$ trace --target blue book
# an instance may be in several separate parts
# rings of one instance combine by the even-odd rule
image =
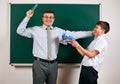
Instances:
[[[74,37],[69,35],[65,33],[62,34],[62,39],[64,40],[71,41],[75,41],[75,38]]]

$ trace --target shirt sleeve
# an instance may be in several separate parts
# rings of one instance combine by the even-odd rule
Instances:
[[[65,33],[65,30],[61,28],[56,27],[53,29],[56,29],[56,32],[60,35],[58,36],[59,40],[59,44],[60,43],[64,45],[67,45],[69,43],[67,42],[66,41],[62,39],[62,34]]]
[[[107,45],[105,41],[98,41],[94,48],[94,50],[98,50],[100,53],[106,49],[107,47]]]
[[[84,38],[92,36],[92,31],[69,31],[67,30],[66,32],[67,34],[72,36],[76,39]]]
[[[21,23],[19,25],[17,29],[17,34],[21,35],[22,36],[29,37],[27,38],[32,38],[32,36],[33,28],[26,28],[27,26],[27,24],[29,20],[29,18],[25,17]]]

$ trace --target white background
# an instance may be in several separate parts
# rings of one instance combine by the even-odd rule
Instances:
[[[83,3],[84,4],[101,3],[101,20],[109,21],[111,29],[109,33],[108,33],[106,37],[109,45],[108,51],[106,53],[99,73],[99,77],[98,84],[120,84],[120,67],[119,63],[120,59],[120,52],[119,47],[120,39],[119,35],[120,27],[119,29],[120,19],[120,0],[55,0],[33,0],[0,0],[0,84],[32,84],[32,71],[31,67],[22,67],[16,68],[10,65],[9,66],[10,50],[10,36],[9,17],[9,3],[61,3],[62,4],[66,3],[79,4]],[[60,66],[59,67],[58,72],[59,70],[57,84],[78,84],[78,82],[80,70],[79,66],[69,65]]]

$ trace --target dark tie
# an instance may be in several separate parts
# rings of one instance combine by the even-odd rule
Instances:
[[[47,45],[48,55],[48,59],[52,58],[51,57],[51,38],[50,40],[51,34],[50,35],[51,31],[50,28],[47,28]]]

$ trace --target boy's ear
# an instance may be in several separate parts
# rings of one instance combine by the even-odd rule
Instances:
[[[105,33],[105,29],[102,29],[104,33]]]

